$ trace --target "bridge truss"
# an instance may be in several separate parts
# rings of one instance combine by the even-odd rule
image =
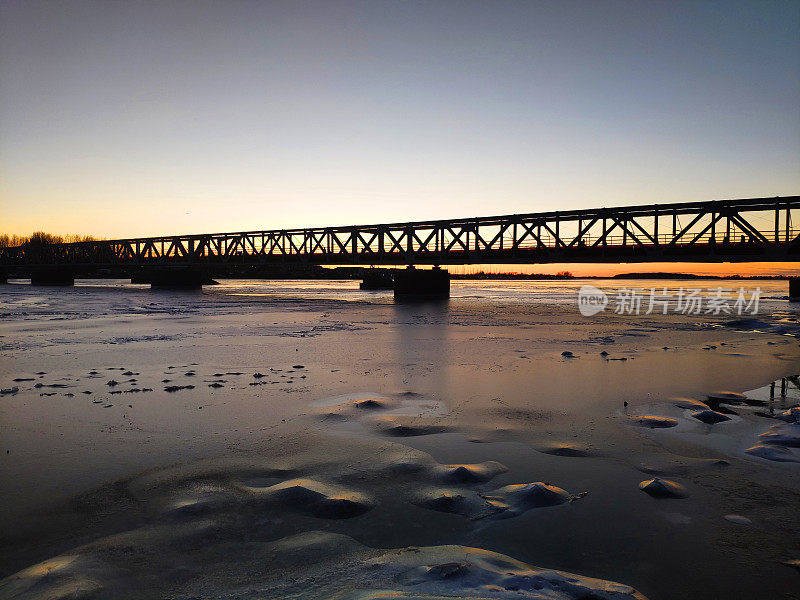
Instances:
[[[800,227],[794,227],[793,211],[800,210],[800,197],[793,196],[578,210],[403,223],[169,236],[0,248],[0,267],[48,266],[103,267],[213,266],[294,263],[340,265],[483,264],[694,261],[699,262],[800,261]]]

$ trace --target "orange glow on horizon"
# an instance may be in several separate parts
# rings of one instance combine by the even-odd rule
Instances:
[[[652,263],[623,263],[619,264],[597,263],[565,263],[518,265],[504,265],[494,264],[451,266],[445,268],[456,274],[471,274],[480,272],[491,273],[521,273],[554,274],[567,271],[578,277],[586,276],[593,277],[607,277],[627,273],[664,273],[691,274],[709,276],[723,276],[740,275],[748,277],[759,276],[777,276],[781,275],[794,276],[800,275],[800,262],[762,262],[740,263],[682,263],[654,262]]]

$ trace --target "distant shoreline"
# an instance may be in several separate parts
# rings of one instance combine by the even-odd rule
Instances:
[[[456,280],[560,280],[583,279],[612,279],[675,280],[710,280],[714,279],[729,280],[787,280],[792,276],[786,275],[756,275],[752,276],[734,275],[702,275],[687,273],[626,273],[608,276],[586,275],[587,276],[575,275],[523,274],[519,273],[499,273],[495,274],[485,273],[477,273],[475,274],[451,274],[451,279]]]

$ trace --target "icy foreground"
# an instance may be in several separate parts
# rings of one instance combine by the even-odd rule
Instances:
[[[794,384],[781,396],[781,379],[800,373],[800,349],[790,331],[757,332],[725,317],[621,316],[585,320],[575,309],[572,291],[527,284],[517,297],[491,283],[436,307],[264,294],[275,284],[233,282],[199,294],[155,294],[148,290],[88,286],[56,292],[11,284],[0,301],[0,356],[0,598],[532,598],[642,598],[629,588],[552,569],[625,582],[652,598],[782,598],[796,589],[798,480],[797,396]],[[775,327],[800,329],[800,314],[773,299]],[[539,292],[550,294],[547,302],[530,302]]]

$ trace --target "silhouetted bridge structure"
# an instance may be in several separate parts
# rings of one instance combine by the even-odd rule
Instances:
[[[77,275],[110,268],[156,283],[180,283],[183,276],[187,283],[200,283],[199,277],[219,276],[237,269],[262,265],[308,264],[319,265],[412,265],[665,262],[775,262],[800,260],[800,228],[793,225],[793,211],[800,209],[800,196],[793,196],[561,211],[458,219],[352,226],[291,229],[139,238],[0,248],[0,268],[8,274],[26,275],[41,283],[68,283]]]

